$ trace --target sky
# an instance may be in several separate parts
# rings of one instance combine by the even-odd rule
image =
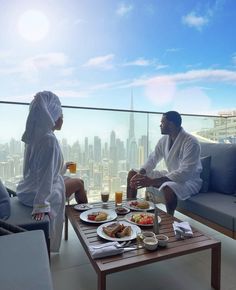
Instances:
[[[63,105],[69,105],[104,108],[130,109],[131,95],[133,95],[133,109],[138,110],[161,112],[169,110],[177,110],[181,113],[200,114],[218,114],[219,111],[236,109],[235,93],[236,85],[236,39],[235,35],[236,19],[236,0],[127,0],[123,1],[113,0],[0,0],[0,81],[1,85],[0,101],[30,102],[37,91],[50,90],[57,94]]]

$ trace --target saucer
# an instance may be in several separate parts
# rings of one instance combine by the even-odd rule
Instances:
[[[74,206],[74,210],[75,209],[79,211],[85,211],[90,209],[93,208],[93,205],[91,205],[87,203],[82,203],[84,204],[78,204]]]

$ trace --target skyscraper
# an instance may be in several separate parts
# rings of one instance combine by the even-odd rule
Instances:
[[[127,164],[129,168],[127,169],[133,168],[137,168],[138,164],[138,160],[137,155],[138,157],[137,150],[137,143],[135,138],[134,119],[134,113],[132,112],[133,108],[133,93],[131,90],[131,109],[129,121],[129,134],[127,142]]]

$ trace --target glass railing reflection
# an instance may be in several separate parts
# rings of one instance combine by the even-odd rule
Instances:
[[[114,192],[121,190],[126,191],[126,180],[128,171],[132,168],[139,168],[144,162],[149,154],[155,147],[156,143],[161,136],[160,127],[161,113],[121,110],[78,108],[63,107],[64,123],[61,131],[57,131],[56,134],[61,145],[65,161],[73,161],[77,163],[77,171],[75,175],[83,179],[87,190],[90,201],[100,200],[100,192],[105,190],[111,193],[110,198],[114,199]],[[0,176],[7,186],[14,190],[22,175],[23,169],[23,159],[24,145],[21,141],[21,136],[24,130],[28,109],[28,105],[6,104],[0,103],[0,110],[1,135],[0,140]],[[183,115],[183,126],[185,130],[193,134],[202,142],[224,142],[224,140],[233,140],[229,133],[234,131],[236,123],[234,118],[203,116]],[[139,195],[144,195],[142,191]]]

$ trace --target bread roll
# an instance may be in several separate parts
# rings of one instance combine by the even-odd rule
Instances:
[[[104,212],[98,212],[100,213],[96,216],[95,221],[103,221],[107,219],[108,214]]]

